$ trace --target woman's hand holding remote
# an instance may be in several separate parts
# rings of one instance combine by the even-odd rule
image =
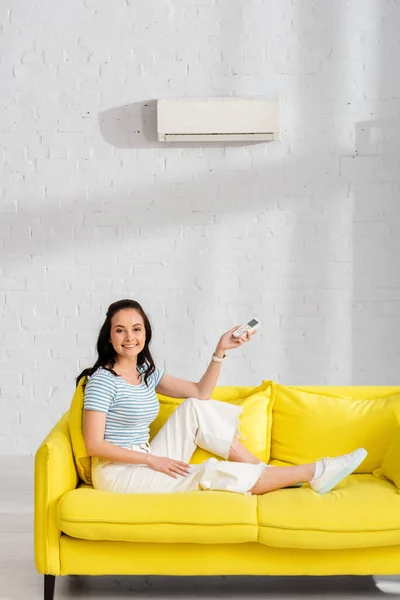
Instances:
[[[246,332],[238,338],[233,337],[232,333],[242,326],[241,325],[237,325],[227,332],[222,335],[217,345],[217,349],[221,351],[229,350],[237,347],[242,345],[250,340],[252,336],[257,332],[255,331],[251,332]]]
[[[148,465],[152,470],[165,473],[177,479],[177,475],[187,476],[189,472],[190,468],[189,464],[184,462],[164,457],[155,456],[149,453],[147,456],[148,461]]]

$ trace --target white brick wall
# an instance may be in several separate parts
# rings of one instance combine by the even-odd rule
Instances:
[[[0,454],[32,454],[45,434],[68,407],[78,371],[94,362],[95,339],[109,303],[126,296],[140,301],[154,325],[154,358],[172,375],[195,380],[201,377],[221,333],[255,314],[265,323],[250,345],[229,354],[219,383],[254,385],[267,378],[298,384],[399,384],[400,284],[399,266],[400,115],[400,4],[394,0],[73,0],[4,0],[1,6],[0,88],[2,97],[0,155],[1,342],[0,347]],[[270,144],[211,146],[159,144],[155,132],[155,99],[167,96],[279,96],[282,100],[282,142]]]

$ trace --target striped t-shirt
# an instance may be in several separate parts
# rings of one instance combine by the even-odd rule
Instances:
[[[160,405],[155,390],[164,375],[164,371],[158,368],[149,376],[146,387],[144,380],[144,373],[147,367],[143,365],[138,370],[142,375],[142,382],[138,385],[133,385],[127,382],[123,378],[116,376],[106,369],[101,367],[95,371],[86,384],[84,395],[84,409],[103,412],[107,414],[106,421],[104,439],[113,444],[123,447],[145,443],[149,442],[149,425],[154,421],[158,414]]]

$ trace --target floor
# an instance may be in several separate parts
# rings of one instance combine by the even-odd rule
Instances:
[[[375,578],[371,577],[246,577],[215,577],[174,578],[164,577],[57,577],[55,599],[84,598],[104,600],[114,600],[134,597],[143,599],[204,598],[210,599],[229,598],[239,599],[256,598],[267,595],[269,600],[279,600],[301,598],[325,599],[376,598],[400,598],[400,577]],[[0,600],[34,600],[43,598],[43,577],[36,572],[33,560],[33,517],[32,500],[33,478],[33,459],[24,457],[1,459],[1,464],[6,465],[5,483],[0,492]]]

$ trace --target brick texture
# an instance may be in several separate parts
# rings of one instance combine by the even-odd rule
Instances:
[[[400,2],[393,0],[198,0],[3,0],[0,10],[1,177],[0,188],[0,454],[32,454],[51,426],[69,406],[77,371],[94,363],[96,338],[108,303],[127,296],[141,302],[154,327],[153,355],[171,375],[196,381],[201,377],[222,332],[256,315],[264,324],[249,345],[230,353],[221,372],[220,384],[256,385],[269,378],[290,384],[399,384],[400,310],[400,116]],[[183,96],[279,96],[282,104],[282,141],[266,144],[160,144],[156,137],[156,98]]]

